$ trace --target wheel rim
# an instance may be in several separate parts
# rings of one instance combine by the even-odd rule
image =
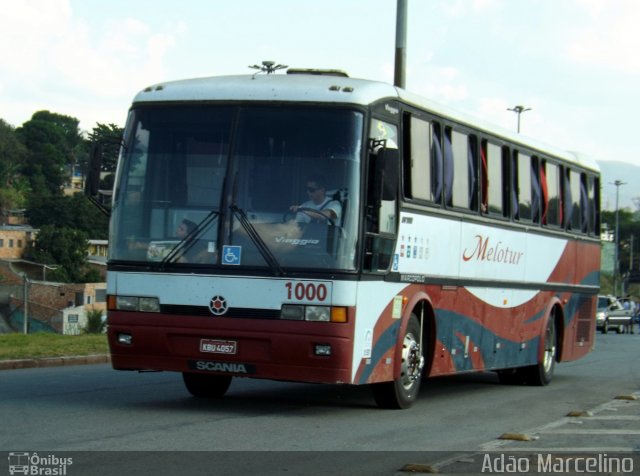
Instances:
[[[410,389],[420,377],[424,359],[421,354],[420,347],[418,342],[412,333],[407,333],[403,342],[401,372],[400,381],[405,389]]]
[[[552,320],[550,320],[547,327],[545,335],[545,347],[543,364],[544,366],[544,372],[548,374],[551,370],[554,364],[556,352],[555,327]]]

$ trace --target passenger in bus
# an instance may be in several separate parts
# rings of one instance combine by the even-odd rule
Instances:
[[[292,205],[289,210],[296,213],[295,221],[304,225],[313,221],[326,221],[332,224],[339,224],[342,212],[340,203],[332,198],[326,196],[326,182],[323,176],[319,175],[311,175],[306,182],[306,191],[309,199],[300,205]]]
[[[192,221],[187,219],[183,219],[176,231],[176,236],[182,240],[196,228],[196,224]]]
[[[195,240],[188,248],[180,258],[178,261],[182,262],[197,263],[209,262],[211,261],[208,256],[207,246],[205,240]],[[181,240],[183,240],[194,231],[197,225],[192,221],[184,218],[176,230],[176,236]]]

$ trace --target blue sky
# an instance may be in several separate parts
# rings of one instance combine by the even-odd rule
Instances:
[[[336,68],[346,70],[351,76],[393,82],[396,0],[0,0],[0,117],[16,127],[28,120],[35,111],[45,109],[79,118],[82,130],[90,130],[97,122],[123,125],[129,105],[136,91],[159,81],[193,77],[254,72],[246,67],[268,59],[296,67]],[[636,0],[408,0],[407,89],[506,128],[516,129],[516,115],[505,109],[520,104],[532,109],[522,115],[522,133],[563,148],[585,152],[600,160],[619,160],[640,165],[638,122],[640,111],[640,2]]]

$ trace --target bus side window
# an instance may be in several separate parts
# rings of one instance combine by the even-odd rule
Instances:
[[[519,171],[518,164],[518,154],[519,154],[517,150],[513,150],[511,158],[511,181],[510,185],[511,189],[511,212],[513,220],[520,221],[520,211],[519,200],[520,192],[518,184]]]
[[[558,165],[543,161],[543,166],[540,171],[543,175],[543,195],[545,196],[546,208],[546,212],[543,216],[543,224],[555,226],[561,226],[563,222],[563,211],[561,183],[561,171]]]
[[[583,187],[580,173],[573,170],[567,169],[567,175],[569,183],[566,203],[568,203],[567,208],[570,214],[567,219],[569,228],[575,232],[582,233],[586,230],[583,229],[583,222],[584,204],[586,201],[586,189],[582,192]]]
[[[488,213],[491,215],[504,216],[505,212],[505,183],[504,179],[506,174],[504,165],[503,150],[499,145],[487,142],[486,147],[487,186],[488,202]]]
[[[469,182],[469,209],[478,212],[478,184],[479,180],[478,159],[478,141],[476,136],[472,135],[468,136],[467,151],[468,170]]]
[[[471,143],[471,139],[467,134],[448,128],[451,142],[451,174],[445,173],[445,190],[447,186],[448,175],[450,175],[452,182],[451,186],[452,190],[451,194],[444,193],[447,198],[447,205],[468,210],[472,209],[473,195],[475,189],[476,175],[475,155]]]
[[[532,212],[531,218],[533,222],[539,224],[541,220],[543,205],[541,185],[539,159],[534,155],[531,159],[530,170],[531,184],[532,208],[531,212]]]
[[[438,204],[442,204],[443,182],[443,154],[441,142],[441,126],[437,123],[432,123],[432,139],[431,143],[432,153],[432,171],[431,175],[432,183],[432,193],[431,200]]]
[[[514,206],[514,218],[520,221],[530,222],[533,221],[533,192],[531,171],[532,171],[530,155],[515,151],[514,154],[514,180],[513,185],[515,189],[512,193],[515,195]]]
[[[410,116],[410,120],[405,122],[405,128],[408,122],[408,135],[405,129],[405,136],[408,140],[408,146],[405,142],[405,155],[404,159],[405,169],[405,197],[430,201],[432,200],[432,179],[431,175],[432,171],[430,150],[431,148],[431,123],[412,116]]]
[[[600,196],[599,192],[600,188],[600,183],[599,178],[590,175],[588,178],[588,191],[589,213],[589,233],[596,236],[600,236]]]
[[[444,159],[443,164],[444,186],[444,203],[446,207],[451,207],[453,204],[454,169],[454,160],[452,142],[452,131],[451,127],[445,127],[444,140]]]
[[[488,213],[488,181],[489,183],[488,175],[487,152],[487,141],[483,140],[481,143],[481,148],[480,152],[481,158],[481,212],[484,214]]]
[[[587,175],[584,173],[580,173],[580,204],[581,226],[581,232],[585,234],[589,233],[589,202],[587,188]]]

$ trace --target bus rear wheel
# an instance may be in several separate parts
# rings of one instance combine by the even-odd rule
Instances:
[[[555,368],[557,353],[557,338],[555,321],[552,315],[548,321],[543,338],[544,338],[544,348],[542,360],[534,365],[516,368],[500,370],[497,372],[500,383],[511,385],[521,385],[544,386],[551,382]]]
[[[522,369],[526,384],[537,386],[545,386],[551,382],[555,368],[557,353],[557,337],[555,321],[552,315],[548,320],[544,335],[544,348],[542,360],[537,364]]]
[[[420,345],[420,338],[421,330],[420,325],[416,316],[412,315],[407,325],[406,331],[402,343],[402,347],[400,377],[396,381],[377,383],[372,385],[373,396],[378,406],[382,408],[395,409],[404,409],[410,407],[417,397],[419,391],[424,363],[424,359]]]
[[[191,395],[201,398],[220,398],[224,396],[228,389],[231,383],[232,377],[224,375],[213,375],[185,372],[182,374],[185,386]]]

